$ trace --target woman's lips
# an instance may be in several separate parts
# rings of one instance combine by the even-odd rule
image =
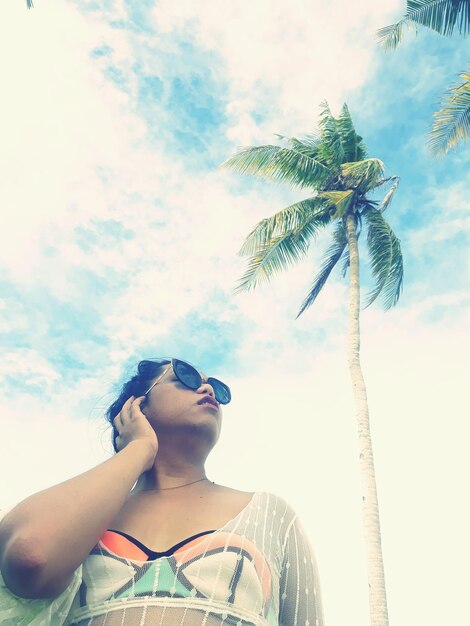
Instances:
[[[208,405],[213,407],[217,409],[219,408],[219,404],[218,403],[215,399],[210,396],[206,395],[200,400],[199,400],[197,404],[202,405]]]
[[[202,403],[202,406],[208,407],[215,410],[218,410],[218,406],[210,402],[206,402]]]

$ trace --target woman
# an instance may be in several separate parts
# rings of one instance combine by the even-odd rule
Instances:
[[[210,482],[205,473],[205,460],[219,438],[222,417],[221,406],[231,400],[229,388],[219,380],[205,377],[187,362],[173,359],[140,362],[135,376],[123,386],[121,394],[108,411],[116,454],[105,462],[79,476],[27,498],[6,514],[0,524],[0,566],[5,586],[0,600],[4,605],[4,624],[15,614],[14,598],[24,607],[39,606],[32,624],[72,624],[76,626],[278,626],[315,626],[323,624],[318,575],[312,549],[292,508],[283,499],[266,492],[247,493]]]

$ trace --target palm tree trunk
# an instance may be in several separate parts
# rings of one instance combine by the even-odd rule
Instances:
[[[360,298],[359,255],[355,219],[353,214],[348,214],[346,221],[350,265],[349,316],[349,366],[355,402],[359,441],[359,454],[363,495],[363,527],[367,564],[369,591],[370,621],[371,626],[389,626],[388,618],[379,515],[372,445],[369,424],[369,411],[365,384],[360,363],[360,326],[359,322]]]

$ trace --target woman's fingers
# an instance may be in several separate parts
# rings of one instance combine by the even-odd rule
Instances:
[[[113,422],[114,426],[118,433],[120,433],[123,427],[122,421],[121,419],[121,415],[120,413],[114,418]]]
[[[143,416],[142,410],[140,409],[141,405],[145,399],[145,396],[140,396],[142,397],[135,398],[130,407],[130,414],[132,418],[136,418],[142,415]]]
[[[124,421],[129,415],[129,409],[134,398],[132,395],[124,404],[120,412],[116,416],[113,420],[114,425],[119,434],[121,432],[124,426]]]
[[[137,398],[131,396],[124,404],[119,414],[112,420],[116,430],[116,449],[121,450],[134,440],[144,440],[149,444],[151,452],[151,458],[148,467],[149,469],[153,462],[158,449],[158,440],[155,431],[145,415],[142,411],[141,406],[145,400],[145,396],[141,396]]]
[[[134,400],[134,396],[131,396],[124,404],[121,410],[120,415],[121,420],[123,424],[128,420],[131,418],[131,407]]]
[[[126,402],[124,404],[121,410],[122,415],[121,419],[126,419],[124,418],[129,417],[130,411],[131,406],[134,400],[134,396],[130,396]]]
[[[121,432],[125,425],[126,420],[133,420],[143,415],[141,408],[140,409],[141,405],[145,399],[145,396],[137,397],[131,396],[124,404],[120,412],[114,419],[113,422],[115,426],[119,433]]]

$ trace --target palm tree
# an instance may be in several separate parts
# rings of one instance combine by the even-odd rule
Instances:
[[[429,145],[433,153],[437,156],[442,156],[451,148],[455,147],[460,141],[465,141],[470,135],[470,65],[467,73],[461,73],[460,76],[462,80],[447,89],[448,94],[442,99],[441,108],[434,113],[435,120],[431,129],[429,139]]]
[[[321,229],[331,227],[332,240],[312,285],[300,308],[297,317],[313,304],[335,267],[341,265],[344,278],[349,268],[349,366],[355,400],[359,443],[359,456],[363,487],[363,518],[367,560],[371,622],[372,626],[388,626],[388,619],[378,506],[366,389],[360,363],[360,327],[359,323],[360,293],[358,239],[364,224],[367,229],[367,242],[375,284],[368,296],[367,307],[381,294],[387,309],[396,304],[402,291],[403,265],[400,244],[383,214],[390,204],[399,181],[396,176],[384,177],[384,164],[378,158],[368,158],[363,140],[356,132],[348,108],[344,105],[339,116],[334,118],[326,102],[322,104],[319,134],[293,138],[277,135],[286,145],[268,145],[244,148],[221,166],[311,190],[312,195],[260,221],[246,239],[240,251],[240,255],[249,257],[248,268],[236,287],[237,292],[249,290],[270,280],[276,273],[305,258],[310,243]],[[370,198],[374,191],[384,185],[389,188],[381,202]]]
[[[404,16],[399,22],[383,28],[377,32],[377,37],[380,44],[387,50],[395,49],[403,39],[405,29],[414,29],[416,33],[419,26],[423,26],[431,29],[445,36],[453,36],[455,29],[464,36],[470,33],[470,0],[407,0],[407,8]],[[467,140],[470,135],[470,75],[462,72],[460,76],[463,80],[448,88],[448,94],[443,99],[440,109],[434,113],[435,120],[429,134],[429,147],[436,156],[441,156],[460,142]]]

